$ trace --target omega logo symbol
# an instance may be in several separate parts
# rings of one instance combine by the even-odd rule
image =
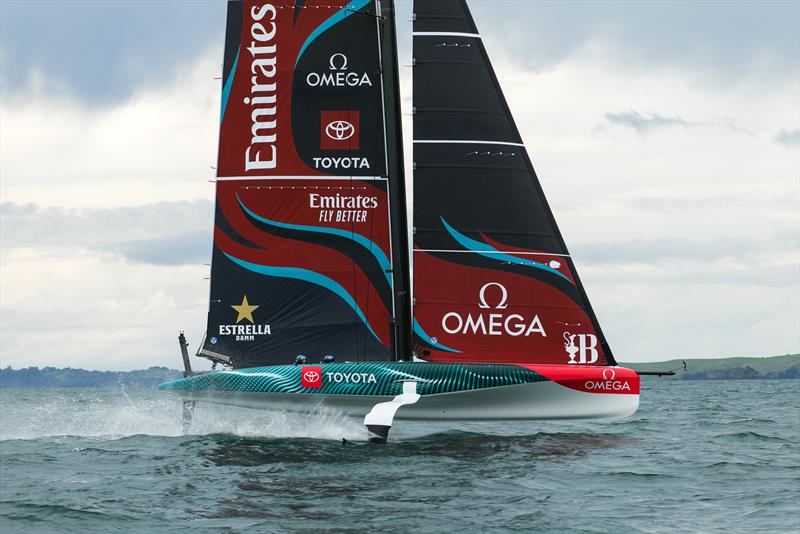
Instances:
[[[347,140],[351,138],[355,135],[355,127],[349,122],[342,120],[337,120],[332,122],[331,122],[326,126],[325,131],[326,135],[332,140],[341,141]]]
[[[480,302],[479,307],[482,309],[488,309],[492,307],[486,302],[486,292],[489,287],[495,286],[501,290],[501,297],[498,304],[493,308],[498,309],[507,309],[507,301],[508,293],[506,288],[502,284],[495,282],[491,282],[484,285],[480,290],[479,296]]]
[[[329,61],[330,69],[334,71],[339,70],[343,71],[348,69],[348,60],[347,56],[341,53],[336,53],[331,56]],[[337,67],[337,58],[341,58],[341,65]]]
[[[607,380],[614,380],[616,374],[614,370],[612,369],[604,369],[602,373],[604,379]]]

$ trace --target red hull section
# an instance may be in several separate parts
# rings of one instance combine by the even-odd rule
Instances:
[[[636,372],[630,369],[619,367],[612,367],[556,365],[522,365],[522,367],[528,368],[565,387],[579,391],[591,393],[639,395],[640,391],[640,377]]]

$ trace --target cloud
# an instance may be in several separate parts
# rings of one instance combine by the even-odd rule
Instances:
[[[797,292],[784,285],[768,286],[761,284],[751,285],[741,280],[734,285],[718,282],[719,274],[706,280],[686,280],[681,269],[675,272],[671,283],[652,283],[647,276],[634,271],[616,272],[610,268],[583,271],[582,276],[601,324],[617,359],[623,361],[655,361],[677,357],[763,356],[798,352],[800,348],[796,327],[800,321],[800,299]]]
[[[0,203],[0,229],[3,233],[1,245],[5,248],[25,248],[36,247],[47,248],[90,244],[95,245],[124,242],[139,239],[152,239],[187,234],[202,227],[210,236],[211,228],[212,204],[206,200],[193,200],[189,201],[160,202],[146,205],[111,208],[82,208],[42,207],[32,203],[23,204],[8,202]]]
[[[588,243],[578,243],[573,247],[582,259],[594,264],[610,265],[637,264],[659,265],[675,262],[689,263],[693,262],[706,263],[724,260],[734,260],[744,266],[757,267],[758,259],[767,256],[781,257],[792,254],[796,256],[800,251],[800,245],[796,238],[771,239],[724,238],[711,240],[663,239],[641,239],[626,241],[603,241]]]
[[[500,50],[519,66],[536,71],[552,70],[569,57],[585,55],[619,69],[642,71],[679,70],[692,73],[692,78],[718,87],[745,82],[759,84],[794,83],[800,71],[800,48],[798,44],[800,3],[779,1],[695,2],[588,2],[577,0],[542,0],[535,2],[521,0],[505,2],[470,0],[469,5],[490,52]]]
[[[651,70],[679,68],[693,72],[699,77],[725,83],[746,81],[773,84],[797,78],[800,62],[797,43],[800,8],[797,2],[757,1],[685,3],[677,2],[610,2],[499,0],[468,2],[491,51],[500,50],[518,66],[537,71],[552,69],[575,54],[588,54],[598,61],[629,69]],[[180,67],[210,49],[215,51],[216,63],[205,74],[210,77],[219,72],[224,38],[225,2],[161,2],[73,0],[69,2],[53,0],[5,0],[0,3],[0,47],[3,65],[0,87],[4,100],[26,100],[33,88],[49,97],[69,96],[87,107],[106,107],[126,101],[143,88],[161,85],[179,75]],[[412,1],[398,0],[400,43],[404,49],[410,44]]]
[[[207,181],[213,177],[212,166],[216,158],[220,87],[208,74],[219,57],[218,51],[192,58],[178,68],[179,76],[157,87],[141,88],[128,100],[101,108],[86,107],[65,96],[49,97],[33,92],[22,102],[1,101],[0,169],[3,200],[24,203],[35,199],[38,205],[106,207],[153,203],[161,199],[212,198],[213,188]]]
[[[64,250],[79,251],[93,251],[115,255],[132,262],[160,265],[179,265],[208,263],[210,256],[212,229],[212,207],[210,202],[203,200],[162,202],[140,206],[112,208],[83,208],[41,207],[33,203],[21,204],[7,202],[0,205],[0,245],[4,249],[35,249],[57,253]]]
[[[146,263],[157,265],[173,266],[177,265],[198,264],[205,262],[210,262],[212,242],[212,235],[206,231],[196,231],[166,238],[161,238],[123,242],[110,247],[109,250],[115,252],[131,262]]]
[[[718,194],[714,192],[695,191],[694,196],[685,195],[677,196],[666,194],[659,195],[652,193],[632,196],[626,199],[626,203],[630,208],[651,213],[672,214],[683,212],[706,213],[722,210],[730,211],[735,210],[760,211],[776,213],[785,212],[795,209],[800,198],[797,191],[756,191],[750,192],[744,191]]]
[[[178,366],[179,360],[175,339],[179,330],[185,330],[194,350],[203,334],[208,303],[208,267],[191,265],[167,267],[147,264],[134,264],[84,251],[22,250],[3,250],[3,268],[0,272],[2,295],[0,302],[0,356],[3,366],[10,365],[17,368],[38,365],[67,366],[94,369],[134,369],[157,365]],[[203,360],[193,360],[198,368],[207,368]]]
[[[2,51],[3,67],[0,82],[5,100],[26,100],[32,88],[49,97],[72,97],[85,106],[104,107],[126,101],[143,88],[164,83],[176,76],[185,63],[193,61],[213,45],[216,50],[221,50],[224,32],[225,2],[162,2],[73,0],[69,2],[54,0],[4,0],[0,5],[0,47]],[[206,72],[210,79],[218,69]]]
[[[612,124],[631,128],[640,134],[646,134],[658,129],[680,126],[685,128],[710,127],[725,128],[734,132],[753,136],[753,133],[736,125],[731,121],[692,121],[676,116],[664,116],[653,113],[643,114],[633,110],[625,112],[608,113],[604,116],[608,122]]]
[[[783,130],[778,133],[775,137],[775,139],[778,143],[790,148],[794,148],[800,146],[800,129],[793,130]]]
[[[655,114],[650,114],[644,115],[632,110],[627,112],[611,113],[607,113],[605,116],[610,123],[624,126],[632,128],[639,133],[643,134],[659,128],[665,128],[675,126],[693,127],[698,123],[693,123],[679,117],[666,117]]]

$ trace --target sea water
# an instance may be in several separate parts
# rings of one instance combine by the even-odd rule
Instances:
[[[0,390],[0,533],[21,532],[413,532],[800,532],[800,381],[672,381],[644,380],[641,405],[636,416],[612,422],[546,422],[437,425],[398,421],[386,446],[368,444],[362,424],[330,410],[299,416],[199,404],[189,436],[181,432],[181,403],[168,392],[145,390]]]

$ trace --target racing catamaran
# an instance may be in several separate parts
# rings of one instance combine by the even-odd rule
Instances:
[[[389,0],[231,0],[228,4],[216,189],[216,208],[207,334],[197,354],[228,368],[160,385],[179,394],[188,402],[202,401],[269,409],[304,410],[322,403],[363,419],[374,441],[385,442],[394,419],[474,420],[590,419],[628,416],[637,410],[639,399],[639,375],[616,364],[552,214],[465,0],[415,0],[413,39],[413,231],[408,235],[394,4]],[[413,299],[410,289],[410,248],[413,252]]]

